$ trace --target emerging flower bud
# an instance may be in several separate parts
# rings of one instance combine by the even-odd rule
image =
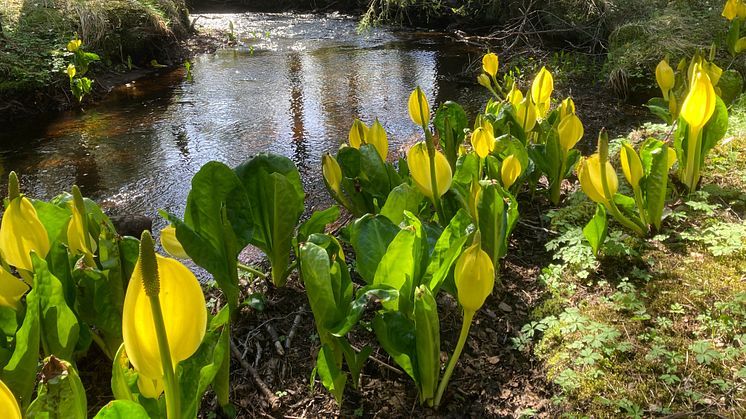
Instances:
[[[620,159],[623,173],[628,182],[635,188],[639,187],[640,181],[644,175],[642,163],[638,155],[630,144],[626,143],[622,143],[622,148],[620,152]]]
[[[479,75],[478,74],[477,79],[478,83],[482,86],[488,89],[492,89],[490,77],[483,73]]]
[[[455,265],[454,274],[455,283],[458,293],[458,299],[465,311],[475,312],[480,309],[486,299],[491,293],[494,286],[495,276],[495,272],[493,264],[488,254],[482,250],[478,242],[465,250],[459,257]]]
[[[419,86],[411,93],[408,102],[408,109],[410,117],[414,123],[420,126],[425,126],[429,121],[430,115],[430,111],[428,103],[424,93]]]
[[[510,90],[507,95],[506,100],[510,103],[515,107],[520,103],[522,102],[524,97],[523,96],[522,92],[518,89],[516,83],[514,82]]]
[[[531,91],[531,97],[533,102],[536,106],[540,117],[543,117],[548,111],[550,104],[550,100],[553,89],[553,78],[550,72],[543,66],[540,71],[536,76],[532,84]]]
[[[10,201],[0,224],[0,252],[7,263],[14,267],[28,271],[33,271],[33,267],[30,254],[33,250],[41,259],[45,258],[50,249],[50,242],[45,228],[39,219],[35,208],[29,199],[22,196],[18,196]]]
[[[354,148],[359,149],[363,143],[365,145],[365,141],[368,134],[368,128],[363,122],[356,118],[353,123],[349,132],[348,138],[350,145]]]
[[[666,59],[662,59],[659,63],[656,68],[656,80],[662,92],[664,100],[669,100],[669,94],[675,83],[675,77],[673,69],[669,65]]]
[[[322,157],[322,174],[328,188],[330,189],[340,197],[342,194],[341,186],[342,174],[341,168],[335,158],[328,153],[325,153]]]
[[[561,102],[560,109],[560,121],[566,118],[568,115],[575,114],[576,111],[574,102],[572,98],[568,97]]]
[[[66,70],[67,75],[68,75],[71,80],[75,77],[76,73],[76,68],[74,64],[69,64]]]
[[[80,47],[82,45],[82,41],[79,39],[76,39],[69,41],[66,47],[68,51],[72,52],[76,52]]]
[[[536,123],[537,117],[537,110],[535,105],[531,101],[529,97],[525,97],[519,104],[515,106],[516,118],[518,122],[526,133],[532,131]]]

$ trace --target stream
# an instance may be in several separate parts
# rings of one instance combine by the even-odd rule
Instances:
[[[154,218],[156,229],[163,225],[156,213],[159,208],[182,216],[192,176],[207,162],[215,159],[233,167],[261,152],[281,153],[294,161],[301,171],[309,207],[325,206],[330,202],[319,173],[322,153],[333,152],[346,141],[354,117],[370,125],[377,116],[388,133],[391,153],[401,153],[400,146],[412,143],[421,133],[409,119],[405,102],[416,85],[423,89],[432,105],[451,99],[463,104],[471,118],[486,101],[488,92],[464,74],[468,66],[478,61],[484,51],[472,50],[441,33],[407,32],[379,29],[359,34],[355,18],[341,15],[240,13],[192,15],[202,27],[231,30],[237,46],[192,58],[192,80],[187,80],[185,68],[172,69],[116,88],[102,101],[79,110],[21,122],[0,131],[0,171],[5,185],[11,169],[20,174],[22,191],[33,198],[48,199],[79,184],[83,194],[97,201],[110,215],[141,214]]]

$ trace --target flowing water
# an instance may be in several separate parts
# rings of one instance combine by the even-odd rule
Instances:
[[[452,41],[442,34],[378,30],[358,35],[354,18],[341,15],[253,14],[198,14],[199,25],[226,30],[232,27],[237,47],[195,57],[192,61],[193,80],[187,81],[183,67],[118,87],[103,102],[43,120],[35,119],[0,131],[0,169],[4,178],[11,169],[21,174],[22,190],[29,196],[46,200],[75,185],[113,214],[142,214],[156,218],[158,208],[182,215],[192,176],[205,163],[214,159],[234,166],[261,152],[279,153],[292,159],[300,168],[310,206],[323,205],[329,201],[320,178],[320,161],[322,153],[335,150],[346,141],[354,117],[370,124],[377,116],[388,133],[392,154],[418,137],[418,128],[408,118],[406,103],[409,93],[418,85],[424,90],[431,104],[453,99],[464,105],[471,116],[486,102],[486,91],[464,75],[464,70],[483,53]]]

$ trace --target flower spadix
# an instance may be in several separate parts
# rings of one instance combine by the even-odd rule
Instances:
[[[424,142],[420,142],[411,147],[407,155],[407,162],[411,176],[417,186],[423,194],[432,200],[434,199],[434,192],[432,186],[432,181],[430,167],[430,158],[428,154],[427,146]],[[434,160],[437,188],[437,196],[439,197],[446,193],[450,187],[452,180],[452,172],[449,164],[445,156],[440,152],[436,150],[434,154]]]
[[[7,263],[19,269],[32,271],[33,267],[30,254],[33,250],[41,258],[45,258],[50,248],[50,242],[45,228],[39,219],[35,208],[29,199],[19,194],[18,189],[18,179],[14,171],[10,173],[9,180],[9,203],[2,218],[0,225],[0,252]]]
[[[585,159],[581,160],[578,170],[578,176],[583,192],[595,202],[608,205],[618,188],[618,179],[612,165],[607,160],[605,165],[606,177],[610,196],[606,197],[602,181],[600,155],[596,153]]]
[[[582,123],[578,117],[574,114],[570,114],[561,120],[558,126],[558,130],[560,146],[563,152],[566,153],[575,146],[584,134],[584,128]]]
[[[494,287],[495,273],[493,264],[488,254],[482,250],[479,241],[465,250],[459,257],[456,263],[454,273],[455,284],[458,292],[458,299],[465,311],[475,312],[480,309],[486,299],[491,293]]]
[[[11,391],[4,382],[0,381],[0,412],[3,412],[3,417],[7,419],[22,419],[22,416],[20,408],[14,396]]]
[[[644,174],[642,162],[638,155],[632,146],[627,143],[623,143],[620,152],[620,157],[622,169],[625,177],[633,188],[637,188]]]
[[[163,248],[168,254],[176,258],[183,259],[189,259],[189,256],[186,252],[176,236],[176,228],[171,224],[160,230],[160,241]]]
[[[664,100],[669,100],[669,94],[675,83],[675,77],[673,69],[670,66],[665,58],[657,64],[655,75],[657,83],[661,89]]]
[[[689,125],[690,130],[695,133],[699,132],[712,116],[715,110],[716,100],[716,95],[713,86],[707,73],[698,64],[693,71],[692,80],[690,90],[683,103],[681,109],[680,114],[686,121]]]
[[[410,95],[408,102],[408,109],[410,117],[414,123],[421,126],[426,126],[429,120],[430,111],[426,96],[420,87],[418,86]]]
[[[489,53],[484,55],[482,61],[482,65],[484,72],[494,78],[497,73],[499,64],[499,60],[497,55],[493,53]]]
[[[207,315],[205,301],[200,285],[193,273],[181,263],[173,259],[163,257],[154,253],[152,239],[149,233],[145,232],[142,237],[140,255],[130,280],[124,300],[122,332],[126,353],[140,377],[138,385],[146,397],[157,397],[163,389],[165,368],[173,368],[177,363],[190,357],[198,348],[205,334],[207,321]],[[173,365],[163,365],[163,355],[160,350],[163,340]],[[162,317],[165,339],[159,335],[157,317]]]
[[[501,179],[504,187],[509,189],[512,185],[520,175],[522,171],[522,167],[520,161],[514,155],[510,155],[504,159],[500,168],[501,172]]]

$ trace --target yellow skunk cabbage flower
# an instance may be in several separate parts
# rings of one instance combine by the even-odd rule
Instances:
[[[328,153],[325,153],[322,157],[322,174],[329,188],[333,190],[338,196],[342,196],[341,184],[342,176],[341,168],[335,158]]]
[[[568,97],[561,102],[560,107],[560,121],[564,119],[569,115],[575,114],[576,110],[574,102],[572,98]]]
[[[553,91],[553,77],[549,71],[544,67],[542,68],[533,81],[531,89],[531,99],[538,109],[539,116],[542,117],[548,112],[550,104],[550,98]]]
[[[610,193],[609,199],[606,198],[603,186],[601,180],[600,154],[596,153],[591,156],[582,160],[578,168],[578,176],[583,192],[591,199],[595,202],[604,204],[608,206],[610,201],[618,188],[618,180],[615,171],[611,164],[607,160],[605,169],[608,183],[609,194]]]
[[[455,265],[454,276],[455,283],[458,293],[458,299],[465,311],[475,312],[480,309],[486,299],[492,292],[494,286],[495,276],[494,266],[488,254],[481,249],[480,243],[476,243],[465,250],[459,257]]]
[[[642,163],[638,155],[630,144],[626,143],[623,143],[620,153],[620,157],[623,174],[629,183],[633,188],[639,187],[639,183],[644,175]]]
[[[471,136],[471,142],[474,149],[477,154],[480,158],[485,158],[494,148],[494,144],[495,142],[494,133],[482,126],[480,126],[474,130]]]
[[[41,259],[45,258],[50,249],[49,239],[45,228],[39,219],[36,211],[31,201],[21,195],[11,200],[3,216],[0,226],[0,252],[5,260],[14,267],[28,271],[33,271],[30,252],[34,250]]]
[[[407,155],[407,162],[411,176],[417,186],[424,195],[433,200],[434,196],[431,181],[430,160],[425,142],[420,142],[411,147]],[[434,157],[436,178],[438,191],[437,190],[438,198],[446,193],[450,187],[452,180],[452,172],[449,164],[445,156],[440,152],[436,150]]]
[[[387,135],[384,129],[377,118],[376,118],[374,122],[368,131],[367,136],[365,140],[366,143],[371,144],[375,147],[384,163],[387,159],[388,151],[388,142]]]
[[[517,119],[526,133],[530,132],[534,127],[536,123],[537,117],[537,110],[535,105],[531,101],[529,97],[525,97],[516,107],[515,110]]]
[[[671,147],[667,147],[668,165],[668,169],[670,170],[676,162],[677,160],[677,155],[675,149]]]
[[[716,95],[713,86],[707,73],[699,66],[695,66],[690,90],[683,103],[680,114],[686,121],[693,133],[698,133],[709,120],[712,116],[715,110],[716,100]],[[695,141],[694,137],[691,141]]]
[[[19,406],[14,396],[11,391],[4,382],[0,381],[0,412],[3,412],[3,417],[7,419],[22,419],[23,417]]]
[[[490,78],[485,74],[483,73],[479,75],[478,74],[477,79],[478,83],[482,86],[488,89],[492,89]]]
[[[207,314],[204,296],[199,283],[193,273],[178,261],[158,255],[154,255],[157,266],[159,289],[149,291],[155,292],[160,303],[170,355],[174,366],[179,362],[188,358],[198,349],[205,334],[207,322]],[[142,393],[148,397],[158,397],[163,390],[164,370],[162,364],[150,296],[144,285],[143,259],[142,254],[137,262],[129,283],[124,301],[122,330],[125,349],[130,361],[141,377],[138,384]]]
[[[66,47],[68,51],[72,52],[76,52],[80,47],[82,45],[82,41],[79,39],[76,39],[69,41]]]
[[[429,123],[430,111],[428,103],[424,93],[419,86],[411,93],[408,102],[408,109],[410,117],[414,123],[421,126],[425,126]]]
[[[20,299],[30,288],[21,280],[5,270],[6,269],[0,267],[0,306],[10,307],[17,311],[21,308]]]
[[[516,83],[514,82],[510,90],[507,95],[506,100],[510,103],[515,107],[520,103],[522,102],[524,97],[523,96],[522,92],[517,87]]]
[[[69,64],[67,67],[66,72],[70,79],[72,79],[75,77],[76,73],[76,68],[74,64]]]
[[[365,139],[368,134],[368,128],[363,122],[356,118],[353,122],[348,137],[350,145],[358,150],[364,142],[365,144]]]
[[[501,178],[503,185],[506,189],[509,189],[520,175],[522,171],[521,163],[514,155],[510,155],[504,159],[501,166]]]
[[[73,199],[69,203],[72,215],[67,228],[67,239],[70,252],[75,255],[83,254],[92,257],[97,247],[95,240],[88,231],[86,223],[85,203],[78,187],[73,185]]]
[[[190,257],[186,252],[176,236],[176,228],[172,225],[168,225],[160,231],[160,241],[163,248],[168,254],[174,257],[182,259],[189,259]]]
[[[675,83],[675,77],[673,69],[670,66],[665,58],[657,64],[655,75],[657,83],[661,89],[664,100],[669,100],[669,94]]]
[[[483,68],[484,72],[488,74],[492,77],[495,78],[497,73],[499,64],[499,60],[497,55],[493,53],[488,53],[483,56],[482,63]]]
[[[746,18],[746,4],[744,4],[742,0],[728,0],[726,3],[722,12],[722,16],[729,20],[733,20],[736,16],[742,19]]]
[[[582,123],[578,117],[574,114],[570,114],[559,122],[558,126],[558,130],[560,146],[562,150],[565,154],[577,144],[584,134],[584,128]]]

